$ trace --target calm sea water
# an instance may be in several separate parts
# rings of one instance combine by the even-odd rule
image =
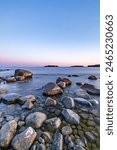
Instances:
[[[8,88],[9,92],[16,92],[23,95],[30,94],[34,94],[38,95],[38,89],[42,88],[46,83],[51,82],[55,82],[58,77],[67,77],[71,80],[72,80],[73,84],[72,84],[71,88],[77,88],[76,83],[77,82],[81,82],[81,81],[95,85],[98,89],[100,85],[100,80],[89,80],[88,77],[90,75],[95,75],[99,77],[100,73],[100,68],[96,67],[25,67],[21,69],[26,69],[32,71],[33,73],[33,79],[28,81],[21,81],[13,83],[5,84],[1,84],[0,86]],[[0,77],[3,76],[1,77],[13,76],[14,74],[15,69],[19,69],[19,67],[13,67],[8,69],[12,69],[8,71],[4,71],[0,72]],[[68,74],[69,75],[80,75],[77,77],[68,77]]]

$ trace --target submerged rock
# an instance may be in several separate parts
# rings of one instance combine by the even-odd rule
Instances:
[[[52,150],[63,150],[63,135],[58,131],[56,131],[54,135],[54,140],[52,146]]]
[[[15,78],[17,81],[21,81],[25,80],[25,77],[23,76],[15,76]]]
[[[0,147],[4,147],[4,148],[8,147],[16,131],[17,126],[17,122],[14,120],[8,122],[4,125],[3,125],[0,131]]]
[[[80,123],[80,116],[71,110],[69,109],[64,109],[62,112],[63,115],[66,121],[72,124],[77,125]]]
[[[18,69],[16,70],[15,71],[14,76],[22,76],[26,78],[31,78],[33,74],[31,74],[33,73],[27,70],[22,69]]]
[[[26,120],[26,124],[31,126],[35,128],[40,128],[41,127],[43,123],[47,118],[46,114],[39,112],[34,112],[36,113],[32,113],[27,116]]]
[[[49,83],[45,85],[43,90],[43,94],[47,96],[53,96],[58,94],[62,94],[63,92],[63,91],[57,84],[50,82]]]
[[[1,88],[0,86],[0,94],[3,94],[8,92],[7,88]]]
[[[72,83],[70,79],[66,78],[63,78],[59,77],[56,81],[56,83],[59,83],[60,81],[65,82],[66,85],[71,85],[71,83]]]
[[[57,83],[58,86],[63,89],[66,87],[66,83],[61,81]]]
[[[55,107],[57,102],[55,101],[57,100],[55,100],[50,97],[48,97],[45,102],[45,105],[48,106]]]
[[[88,141],[92,142],[96,140],[96,137],[90,132],[85,132],[85,135]]]
[[[32,127],[28,127],[26,130],[19,134],[15,136],[12,142],[12,145],[14,149],[19,150],[28,150],[31,146],[35,139],[37,134],[33,128]]]
[[[68,135],[72,134],[72,128],[69,126],[64,126],[62,129],[62,134],[64,135]]]
[[[55,117],[50,119],[49,119],[45,121],[45,123],[47,126],[47,128],[54,130],[59,128],[61,124],[61,120],[57,117]]]
[[[17,100],[22,96],[16,93],[10,93],[8,94],[7,94],[3,96],[2,97],[3,102],[6,104],[13,104],[17,102]]]
[[[75,95],[78,97],[85,98],[86,99],[90,99],[91,98],[89,94],[84,90],[83,89],[79,89],[75,91]]]
[[[88,101],[82,98],[74,98],[75,103],[86,107],[92,107],[92,104]]]
[[[10,78],[6,78],[6,82],[9,83],[16,82],[16,81],[15,77],[8,77]]]
[[[61,100],[65,107],[71,109],[69,108],[74,108],[75,107],[75,103],[73,98],[66,96],[67,97],[63,97],[62,100]]]

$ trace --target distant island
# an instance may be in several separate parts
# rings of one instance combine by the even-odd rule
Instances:
[[[5,71],[9,71],[11,69],[0,69],[0,72]]]
[[[73,66],[69,66],[72,67],[85,67],[82,65],[75,65]]]
[[[43,66],[46,67],[60,67],[56,65],[45,65],[47,66]]]
[[[89,65],[86,67],[100,67],[100,64],[96,64],[94,65]]]

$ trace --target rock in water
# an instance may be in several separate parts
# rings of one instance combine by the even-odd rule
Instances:
[[[62,129],[62,134],[65,135],[70,135],[72,132],[72,128],[69,126],[64,126]]]
[[[54,117],[54,118],[49,119],[45,121],[45,123],[47,126],[49,128],[53,130],[58,129],[59,128],[61,124],[61,121],[58,117]]]
[[[95,136],[90,132],[85,132],[85,135],[88,141],[92,142],[96,140]]]
[[[58,83],[62,81],[63,83],[64,81],[66,85],[71,85],[72,82],[70,82],[72,81],[67,78],[63,78],[59,77],[56,81],[56,83]]]
[[[63,91],[57,84],[50,82],[49,83],[45,85],[43,90],[43,94],[47,96],[53,96],[58,94],[62,94],[63,92]]]
[[[17,126],[17,122],[14,120],[8,122],[4,125],[3,125],[0,131],[0,147],[8,147],[10,142],[11,142],[12,139],[16,131]]]
[[[80,116],[71,110],[69,109],[64,109],[62,112],[63,115],[67,122],[68,122],[74,125],[78,125],[80,122]]]
[[[54,139],[52,147],[52,150],[63,150],[63,135],[57,131],[56,132],[54,135]]]
[[[22,76],[26,78],[31,78],[33,74],[31,74],[33,73],[27,70],[22,69],[18,69],[16,70],[15,71],[14,77],[15,76]]]
[[[88,77],[88,79],[93,80],[97,80],[98,78],[94,75],[92,75]]]
[[[62,101],[65,107],[69,109],[72,108],[76,107],[75,106],[74,99],[70,97],[66,96],[68,97],[63,97]]]
[[[58,86],[63,89],[66,87],[66,83],[61,81],[57,83]]]
[[[0,94],[3,94],[8,92],[9,91],[5,88],[1,88],[0,86]]]
[[[74,98],[75,103],[80,105],[88,107],[92,107],[92,104],[88,101],[82,98]]]
[[[9,93],[11,94],[7,94],[3,96],[2,95],[2,99],[5,104],[13,104],[17,102],[17,100],[22,96],[16,93]]]
[[[32,127],[28,127],[25,131],[15,136],[12,142],[12,145],[14,149],[19,150],[29,150],[29,149],[34,141],[36,137],[37,133],[35,131]]]
[[[10,78],[6,78],[6,82],[9,83],[16,82],[16,81],[15,77],[8,77]]]
[[[39,112],[34,112],[36,113],[31,113],[31,114],[27,116],[26,120],[26,124],[31,126],[35,128],[40,128],[41,127],[43,123],[47,118],[46,114]]]
[[[56,105],[56,100],[55,100],[50,97],[48,97],[45,102],[45,105],[48,106],[55,107]]]
[[[89,94],[84,90],[83,89],[79,89],[75,91],[75,95],[78,97],[85,98],[86,99],[90,99],[91,98]]]

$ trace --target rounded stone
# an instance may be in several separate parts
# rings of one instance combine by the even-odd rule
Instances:
[[[62,134],[64,135],[68,135],[72,134],[72,128],[69,126],[64,126],[62,129]]]

